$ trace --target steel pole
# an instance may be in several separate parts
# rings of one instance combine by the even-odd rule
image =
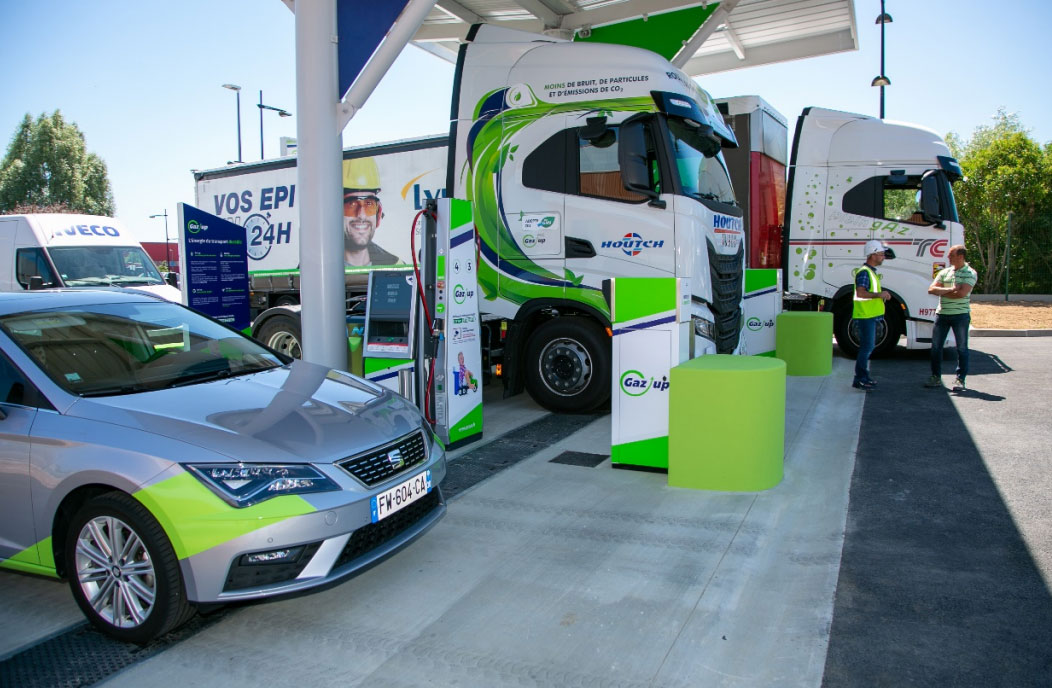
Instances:
[[[1005,301],[1009,302],[1009,281],[1010,267],[1011,245],[1011,233],[1013,213],[1010,211],[1007,216],[1007,234],[1006,245],[1005,268]]]
[[[881,48],[880,52],[881,56],[880,73],[881,77],[885,77],[885,26],[886,22],[883,18],[885,14],[885,1],[881,0]],[[885,119],[885,85],[880,85],[880,119]]]
[[[166,248],[166,259],[167,271],[171,273],[170,245],[168,229],[167,218],[167,213],[166,208],[163,215],[165,226]]]
[[[347,369],[348,354],[343,236],[342,175],[342,150],[340,129],[337,122],[337,45],[331,38],[336,35],[336,0],[317,0],[313,2],[296,2],[295,9],[298,164],[297,169],[297,203],[299,207],[302,340],[303,359],[333,368]]]
[[[242,153],[242,144],[240,108],[240,90],[235,91],[236,95],[237,121],[238,152],[237,162],[239,163],[243,162]]]
[[[264,153],[264,145],[263,122],[263,112],[264,110],[263,105],[262,92],[260,89],[259,94],[259,100],[260,132],[260,152],[261,160],[265,160]]]

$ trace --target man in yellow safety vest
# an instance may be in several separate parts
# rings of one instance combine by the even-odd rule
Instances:
[[[894,258],[894,253],[879,240],[870,240],[865,243],[866,262],[860,267],[854,270],[855,286],[853,301],[853,318],[858,332],[859,344],[852,387],[866,391],[872,390],[876,385],[869,375],[869,359],[875,347],[876,328],[879,321],[883,319],[885,311],[885,304],[891,297],[889,292],[881,289],[881,279],[876,270],[884,261],[886,257]]]

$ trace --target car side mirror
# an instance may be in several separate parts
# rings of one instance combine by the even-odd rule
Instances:
[[[618,157],[619,166],[621,170],[623,185],[625,189],[645,196],[653,203],[658,200],[659,195],[651,186],[645,134],[643,121],[623,123],[620,130]]]
[[[934,223],[936,227],[942,229],[946,228],[940,210],[940,201],[937,178],[933,173],[926,173],[921,182],[921,210],[924,220],[930,223]]]
[[[165,276],[165,282],[171,286],[177,288],[179,287],[179,274],[174,272],[168,272]]]

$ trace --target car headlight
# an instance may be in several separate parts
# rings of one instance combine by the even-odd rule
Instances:
[[[341,489],[335,482],[310,465],[290,465],[227,463],[223,464],[183,464],[187,469],[223,500],[237,508],[247,507],[277,496],[331,491]]]
[[[715,342],[716,332],[715,323],[700,317],[696,316],[692,317],[695,334],[706,338]]]

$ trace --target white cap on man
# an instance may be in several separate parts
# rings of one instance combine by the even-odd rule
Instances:
[[[864,250],[865,256],[867,257],[875,253],[885,253],[887,258],[893,258],[894,254],[889,247],[878,240],[870,240],[865,243]]]

